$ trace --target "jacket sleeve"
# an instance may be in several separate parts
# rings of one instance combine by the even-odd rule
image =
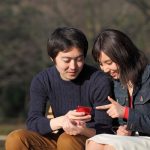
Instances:
[[[44,84],[44,80],[43,82],[41,76],[35,76],[31,83],[30,92],[30,99],[29,108],[28,117],[26,122],[27,126],[28,129],[39,133],[41,134],[45,134],[50,132],[52,131],[50,127],[49,119],[46,118],[45,115],[47,99],[46,86]]]
[[[134,108],[132,109],[131,107],[129,110],[129,115],[127,124],[129,129],[133,131],[137,131],[141,134],[139,135],[149,135],[150,137],[150,70],[146,70],[143,75],[142,77],[141,86],[138,88],[137,89],[133,103],[134,103]]]
[[[129,130],[136,131],[146,134],[150,135],[150,112],[149,114],[150,110],[149,112],[150,106],[150,99],[149,102],[146,103],[140,106],[138,106],[142,108],[138,110],[136,109],[131,109],[130,107],[129,111],[129,115],[127,125]]]

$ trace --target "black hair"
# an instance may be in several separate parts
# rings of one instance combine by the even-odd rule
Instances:
[[[85,58],[87,53],[88,47],[88,42],[86,37],[83,32],[77,29],[70,27],[60,27],[62,28],[57,28],[50,36],[48,39],[47,44],[47,48],[48,54],[52,59],[56,59],[55,58],[59,52],[64,51],[66,51],[73,47],[79,48],[83,53]]]
[[[145,68],[148,63],[148,61],[143,52],[138,49],[133,43],[129,37],[122,32],[114,29],[105,29],[96,37],[92,51],[92,54],[96,62],[97,61],[98,61],[102,51],[114,62],[119,66],[120,80],[122,84],[122,85],[127,86],[127,84],[130,80],[133,85],[137,85]]]

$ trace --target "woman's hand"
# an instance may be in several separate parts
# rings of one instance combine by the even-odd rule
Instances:
[[[127,125],[120,125],[117,131],[117,135],[127,136],[131,136],[132,132],[132,131],[127,130]]]
[[[110,104],[101,106],[97,106],[96,109],[103,110],[107,110],[107,113],[110,117],[115,118],[123,118],[125,110],[125,107],[124,107],[114,100],[108,96],[108,100],[112,103]]]

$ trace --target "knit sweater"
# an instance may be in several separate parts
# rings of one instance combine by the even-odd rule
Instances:
[[[97,133],[110,132],[111,125],[113,120],[106,114],[106,111],[94,110],[95,106],[101,105],[108,104],[107,96],[111,94],[111,82],[107,76],[103,73],[93,67],[86,65],[84,65],[83,69],[76,79],[71,81],[65,81],[61,79],[60,75],[55,66],[53,66],[41,72],[34,77],[31,84],[30,93],[30,100],[28,116],[27,121],[27,128],[30,130],[35,131],[41,134],[46,134],[52,131],[50,124],[50,120],[45,117],[46,107],[48,100],[51,105],[54,117],[58,117],[66,114],[69,110],[73,110],[79,105],[89,106],[93,108],[91,121],[87,123],[88,127],[96,129]]]

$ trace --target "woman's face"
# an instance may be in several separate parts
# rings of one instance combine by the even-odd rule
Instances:
[[[99,58],[100,67],[104,72],[108,74],[114,79],[119,79],[119,75],[120,77],[119,73],[119,69],[117,64],[110,59],[110,57],[109,57],[103,52],[101,52],[101,54]]]

